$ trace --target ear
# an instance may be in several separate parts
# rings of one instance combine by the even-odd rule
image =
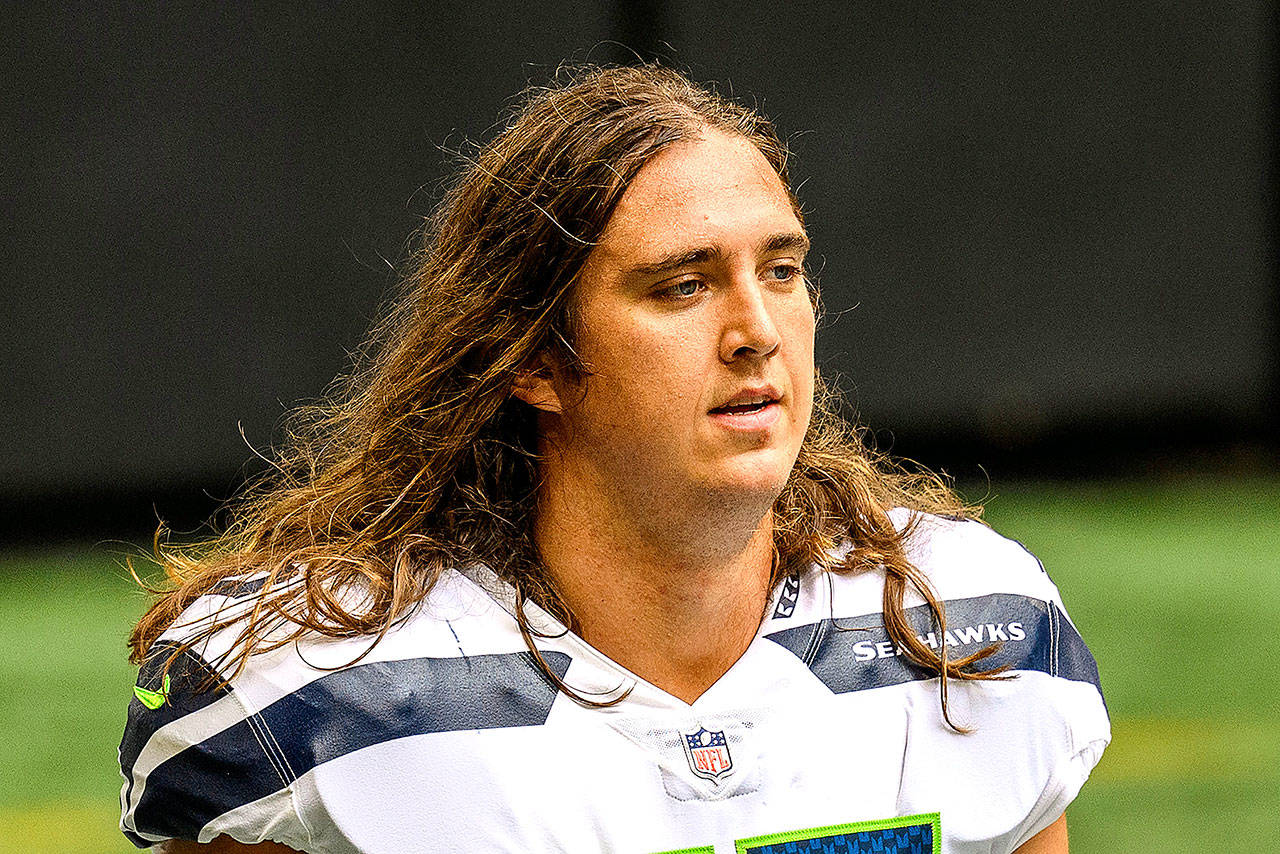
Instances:
[[[512,395],[530,406],[543,411],[554,413],[561,413],[563,408],[560,397],[555,389],[552,381],[553,375],[551,369],[543,368],[538,370],[525,371],[518,374],[512,385]]]

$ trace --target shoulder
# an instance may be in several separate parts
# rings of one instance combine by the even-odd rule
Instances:
[[[270,840],[311,851],[325,823],[316,820],[309,788],[315,768],[370,745],[417,733],[497,725],[543,702],[541,690],[534,699],[488,686],[534,683],[537,675],[520,655],[524,645],[511,617],[471,581],[452,571],[442,578],[428,597],[377,641],[371,637],[333,639],[312,635],[251,655],[238,673],[229,666],[227,657],[262,589],[253,577],[215,588],[195,602],[156,643],[140,673],[119,753],[123,776],[121,829],[139,846],[169,839],[207,841],[223,833],[245,844]],[[216,619],[230,624],[188,649],[183,645]]]
[[[926,575],[941,598],[958,598],[999,591],[1024,594],[1058,601],[1058,592],[1039,559],[1018,541],[1002,535],[981,521],[938,516],[897,508],[889,515],[903,536],[908,559]]]
[[[982,522],[968,519],[950,518],[896,508],[888,515],[902,537],[906,558],[923,576],[932,590],[943,603],[999,594],[1027,597],[1062,607],[1059,592],[1039,560],[1019,542],[1001,535]],[[817,573],[828,578],[822,585],[829,587],[831,602],[817,601],[818,608],[829,608],[833,617],[848,617],[877,614],[882,610],[885,578],[882,571],[846,571],[839,568],[843,555],[836,553],[836,570]],[[909,607],[925,606],[925,601],[918,591],[908,588],[903,603]]]
[[[995,680],[951,682],[948,694],[952,718],[973,731],[958,735],[945,729],[937,703],[912,703],[917,755],[905,764],[914,780],[909,792],[913,808],[925,813],[951,798],[954,829],[964,824],[972,838],[1003,838],[1009,851],[1055,820],[1077,793],[1111,737],[1096,661],[1067,612],[1058,590],[1037,558],[1020,544],[979,522],[894,510],[891,518],[903,534],[908,559],[924,576],[943,607],[944,626],[910,588],[904,598],[906,625],[924,644],[958,658],[991,649],[978,667],[1001,672]],[[837,628],[823,639],[829,662],[822,662],[828,683],[847,689],[884,688],[923,701],[923,692],[936,693],[936,678],[904,663],[902,653],[884,626],[884,572],[834,573],[830,608]],[[964,780],[963,788],[947,792],[938,780]]]
[[[1031,705],[1042,701],[1041,690],[1055,695],[1067,691],[1078,698],[1099,730],[1106,727],[1097,662],[1068,614],[1057,589],[1037,559],[1016,541],[1003,537],[980,522],[895,511],[892,517],[906,539],[907,557],[922,574],[940,604],[945,625],[938,620],[920,592],[908,586],[902,598],[907,629],[933,650],[945,649],[953,659],[994,648],[982,661],[981,668],[1020,674],[1010,690]],[[829,601],[817,603],[828,611],[826,623],[849,631],[830,633],[831,667],[842,683],[876,685],[900,684],[925,678],[903,663],[902,651],[891,639],[884,614],[885,570],[829,573]]]
[[[955,654],[968,655],[990,644],[999,644],[999,651],[985,660],[984,666],[1038,672],[1057,679],[1087,684],[1100,696],[1101,686],[1095,659],[1069,616],[1058,589],[1038,559],[1019,542],[1003,536],[979,521],[941,517],[898,509],[890,515],[904,536],[907,557],[922,574],[943,607],[946,629],[937,625],[922,595],[909,587],[904,596],[905,615],[918,635],[933,647],[945,643]],[[883,607],[884,579],[883,573],[838,574],[832,585],[831,615],[837,618],[864,615],[866,620],[876,621]]]
[[[297,625],[281,618],[266,620],[253,643],[244,668],[233,667],[242,644],[247,621],[266,593],[262,574],[222,581],[192,603],[158,639],[143,671],[153,669],[157,651],[191,645],[184,658],[200,662],[199,666],[218,675],[234,689],[252,694],[254,681],[266,678],[283,683],[296,679],[307,680],[365,662],[395,658],[412,652],[419,656],[459,656],[460,632],[466,633],[474,646],[510,647],[511,633],[506,631],[507,615],[491,595],[465,574],[452,570],[445,572],[425,597],[397,619],[384,634],[332,637],[312,630],[295,637]],[[363,592],[349,588],[333,594],[351,613],[361,613]],[[302,586],[303,579],[297,578],[275,588],[274,593]]]

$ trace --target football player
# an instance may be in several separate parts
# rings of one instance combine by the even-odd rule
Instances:
[[[141,620],[131,640],[141,672],[121,749],[123,830],[134,843],[171,852],[262,850],[320,852],[492,851],[765,852],[800,850],[1065,853],[1065,812],[1110,738],[1095,665],[1038,561],[992,531],[938,477],[909,472],[866,448],[814,368],[816,289],[805,268],[810,239],[787,177],[787,151],[766,119],[664,68],[589,69],[528,95],[508,126],[466,165],[436,212],[406,286],[361,363],[332,401],[303,413],[275,474],[235,505],[235,523],[215,542],[162,554],[174,585]]]

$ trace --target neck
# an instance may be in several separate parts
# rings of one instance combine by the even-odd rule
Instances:
[[[579,634],[603,654],[670,694],[691,703],[727,671],[753,641],[767,603],[773,558],[771,498],[761,510],[762,497],[752,502],[730,502],[722,496],[702,501],[700,512],[681,501],[681,513],[672,513],[670,495],[663,501],[665,513],[632,496],[571,487],[549,473],[541,494],[535,536],[543,561],[576,620]]]

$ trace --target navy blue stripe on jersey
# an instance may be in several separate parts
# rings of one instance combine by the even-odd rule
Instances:
[[[134,695],[129,704],[127,721],[119,751],[120,765],[128,780],[127,796],[131,796],[133,782],[132,769],[143,748],[159,728],[209,705],[228,693],[229,689],[215,674],[211,666],[188,648],[174,657],[181,645],[171,641],[160,641],[152,646],[140,670],[137,682],[138,687],[159,693],[164,689],[163,677],[167,671],[169,678],[169,688],[164,704],[156,709],[149,709]]]
[[[1002,643],[1001,648],[978,665],[983,669],[1004,666],[1012,670],[1033,670],[1075,681],[1088,682],[1101,690],[1096,662],[1078,633],[1055,604],[1029,597],[1010,594],[995,594],[944,602],[948,628],[946,635],[940,637],[926,605],[907,609],[906,616],[915,633],[933,647],[947,642],[951,658],[962,657],[993,643]],[[883,625],[881,613],[849,618],[829,619],[765,636],[796,654],[835,694],[872,689],[930,678],[932,673],[912,664],[896,649]]]
[[[248,718],[171,757],[151,771],[134,815],[138,831],[194,841],[201,827],[222,813],[272,794],[319,765],[365,747],[417,734],[545,724],[558,690],[537,668],[529,652],[449,658],[422,658],[361,664],[318,678]],[[546,664],[562,679],[571,660],[565,653],[543,652]]]

